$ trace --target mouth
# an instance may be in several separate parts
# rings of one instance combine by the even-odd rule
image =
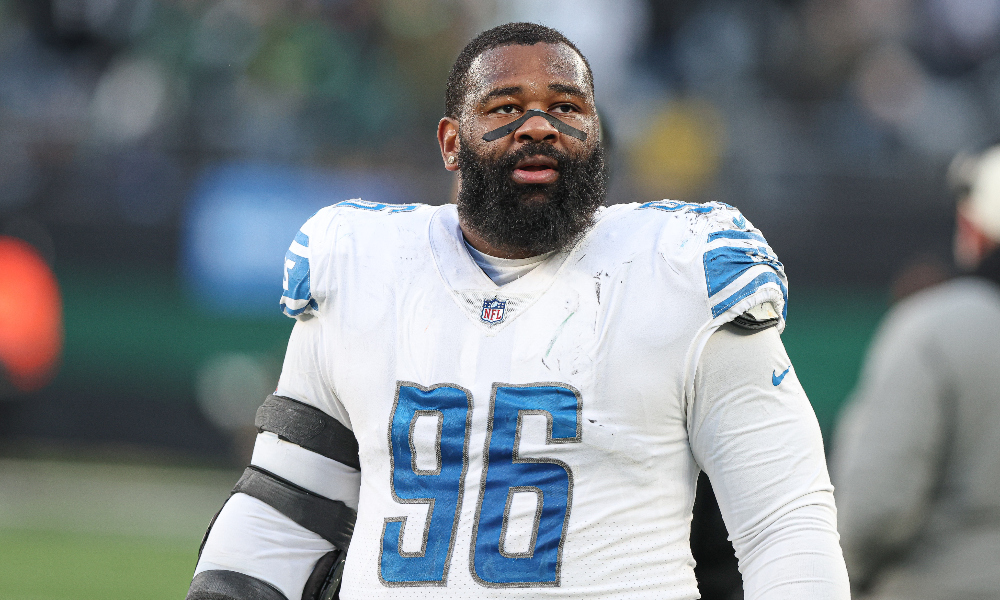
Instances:
[[[516,164],[512,174],[512,178],[516,183],[523,184],[549,184],[553,183],[557,180],[559,175],[558,166],[558,161],[554,158],[547,156],[536,155],[527,157],[521,160]]]

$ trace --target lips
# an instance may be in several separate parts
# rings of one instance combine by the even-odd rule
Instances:
[[[535,155],[524,158],[516,164],[512,174],[512,178],[516,183],[525,184],[549,184],[553,183],[557,180],[559,175],[558,166],[558,161],[554,158],[547,156],[539,155]]]

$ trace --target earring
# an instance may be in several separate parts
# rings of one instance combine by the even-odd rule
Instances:
[[[449,156],[447,160],[447,163],[450,164],[455,164],[457,159],[456,158],[455,156]]]

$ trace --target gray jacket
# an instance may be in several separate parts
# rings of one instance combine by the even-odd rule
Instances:
[[[963,277],[926,290],[900,303],[888,314],[873,343],[855,395],[844,412],[834,441],[832,471],[842,542],[853,588],[868,589],[873,599],[1000,599],[1000,279],[997,275],[1000,253],[993,253],[979,277]]]

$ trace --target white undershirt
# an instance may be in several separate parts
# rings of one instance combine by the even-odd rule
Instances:
[[[547,258],[552,255],[553,251],[536,256],[520,259],[508,259],[496,257],[480,252],[467,242],[465,242],[468,251],[477,264],[491,280],[499,286],[509,283],[525,275],[536,267]]]

